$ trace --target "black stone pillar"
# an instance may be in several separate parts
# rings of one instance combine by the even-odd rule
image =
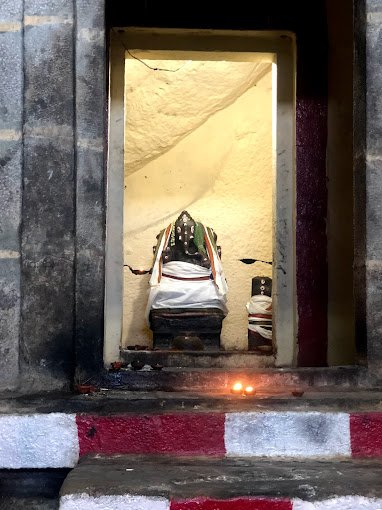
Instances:
[[[366,320],[366,326],[368,349],[368,363],[371,370],[378,378],[382,380],[382,228],[382,120],[382,72],[381,68],[382,58],[382,0],[366,0],[366,180]]]
[[[66,0],[25,0],[24,21],[24,62],[25,80],[24,103],[24,152],[22,222],[21,236],[22,252],[22,297],[21,350],[24,379],[27,386],[51,390],[69,385],[74,359],[73,351],[75,246],[74,100],[74,29],[73,2]]]
[[[77,378],[83,380],[99,376],[102,365],[103,339],[104,291],[105,274],[104,261],[105,231],[105,204],[104,165],[106,102],[106,77],[104,0],[76,0],[76,7],[76,102],[76,171],[77,175],[76,214],[76,324],[75,329]]]

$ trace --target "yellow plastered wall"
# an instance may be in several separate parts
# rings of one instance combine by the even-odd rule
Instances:
[[[129,59],[126,64],[124,255],[125,263],[134,268],[149,269],[153,262],[152,248],[156,243],[156,235],[185,209],[196,219],[215,230],[222,249],[222,260],[229,287],[228,300],[229,313],[223,323],[222,347],[228,350],[247,349],[247,315],[245,306],[251,296],[251,278],[257,275],[272,276],[271,265],[257,263],[247,266],[238,260],[242,258],[272,260],[272,197],[274,176],[272,150],[272,66],[268,63],[241,62],[149,61],[151,67],[163,69],[159,71],[151,70],[137,60]],[[137,344],[152,345],[151,330],[146,326],[144,314],[147,300],[149,275],[136,276],[125,266],[124,282],[123,345]]]

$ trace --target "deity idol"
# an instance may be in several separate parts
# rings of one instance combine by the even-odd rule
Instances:
[[[199,338],[205,336],[205,331],[212,319],[216,322],[217,317],[221,327],[221,322],[228,312],[226,305],[226,294],[228,289],[221,262],[221,249],[216,245],[217,237],[213,230],[194,220],[187,211],[183,211],[176,220],[159,233],[154,251],[154,263],[150,280],[150,290],[146,313],[150,325],[154,332],[154,346],[160,328],[159,323],[163,325],[164,316],[167,321],[168,330],[172,329],[171,337],[182,336],[193,335]]]
[[[248,320],[248,350],[255,351],[259,354],[264,355],[273,355],[272,328],[272,279],[264,276],[257,276],[252,279],[252,296],[250,300],[247,304]]]

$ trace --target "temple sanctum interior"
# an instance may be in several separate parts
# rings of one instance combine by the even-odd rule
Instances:
[[[351,131],[347,128],[352,125],[352,88],[347,81],[352,72],[352,53],[343,49],[343,36],[329,23],[329,40],[342,50],[328,55],[325,47],[312,45],[315,60],[292,32],[209,30],[130,27],[112,28],[110,43],[110,69],[108,181],[106,225],[104,362],[107,366],[119,357],[121,350],[172,350],[217,352],[227,359],[232,352],[253,367],[273,367],[347,365],[364,356],[364,346],[355,344],[356,317],[353,269],[353,178],[349,172],[353,159]]]
[[[227,351],[248,350],[248,312],[246,306],[251,297],[253,278],[257,276],[272,278],[274,169],[275,93],[277,68],[272,54],[184,51],[146,51],[133,49],[126,50],[125,77],[124,208],[123,346],[134,344],[152,347],[152,334],[145,316],[149,292],[150,269],[154,266],[153,251],[159,232],[177,219],[185,209],[193,219],[213,229],[217,237],[217,244],[221,249],[221,262],[228,287],[226,298],[227,314],[222,325],[220,348]]]

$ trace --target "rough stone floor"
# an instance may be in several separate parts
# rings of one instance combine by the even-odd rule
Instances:
[[[57,510],[59,507],[59,498],[33,498],[35,497],[27,498],[22,498],[12,497],[0,496],[0,510],[6,510],[10,509],[15,510],[27,509],[32,510]]]
[[[100,495],[120,498],[121,508],[135,496],[151,501],[153,509],[160,508],[160,498],[171,502],[170,508],[176,508],[176,502],[187,501],[194,501],[200,498],[214,500],[228,500],[238,498],[261,498],[272,501],[277,499],[291,501],[301,500],[306,503],[344,497],[351,498],[382,498],[382,466],[379,460],[322,461],[312,460],[257,460],[246,458],[231,458],[219,459],[208,457],[193,458],[161,456],[89,456],[81,461],[77,467],[68,474],[61,491],[61,504],[64,509],[85,508],[96,497]],[[219,510],[219,506],[215,504],[214,508]]]
[[[284,411],[307,411],[356,412],[360,411],[369,412],[382,412],[382,389],[355,390],[351,387],[347,389],[325,388],[318,389],[314,388],[307,388],[301,396],[294,397],[292,393],[295,388],[260,389],[254,396],[244,397],[231,395],[228,391],[224,393],[202,391],[204,392],[132,391],[113,390],[105,389],[92,394],[78,395],[63,393],[24,394],[4,395],[0,400],[0,414],[52,413],[56,412],[65,413],[87,413],[98,414],[177,412],[175,411],[222,412]]]

